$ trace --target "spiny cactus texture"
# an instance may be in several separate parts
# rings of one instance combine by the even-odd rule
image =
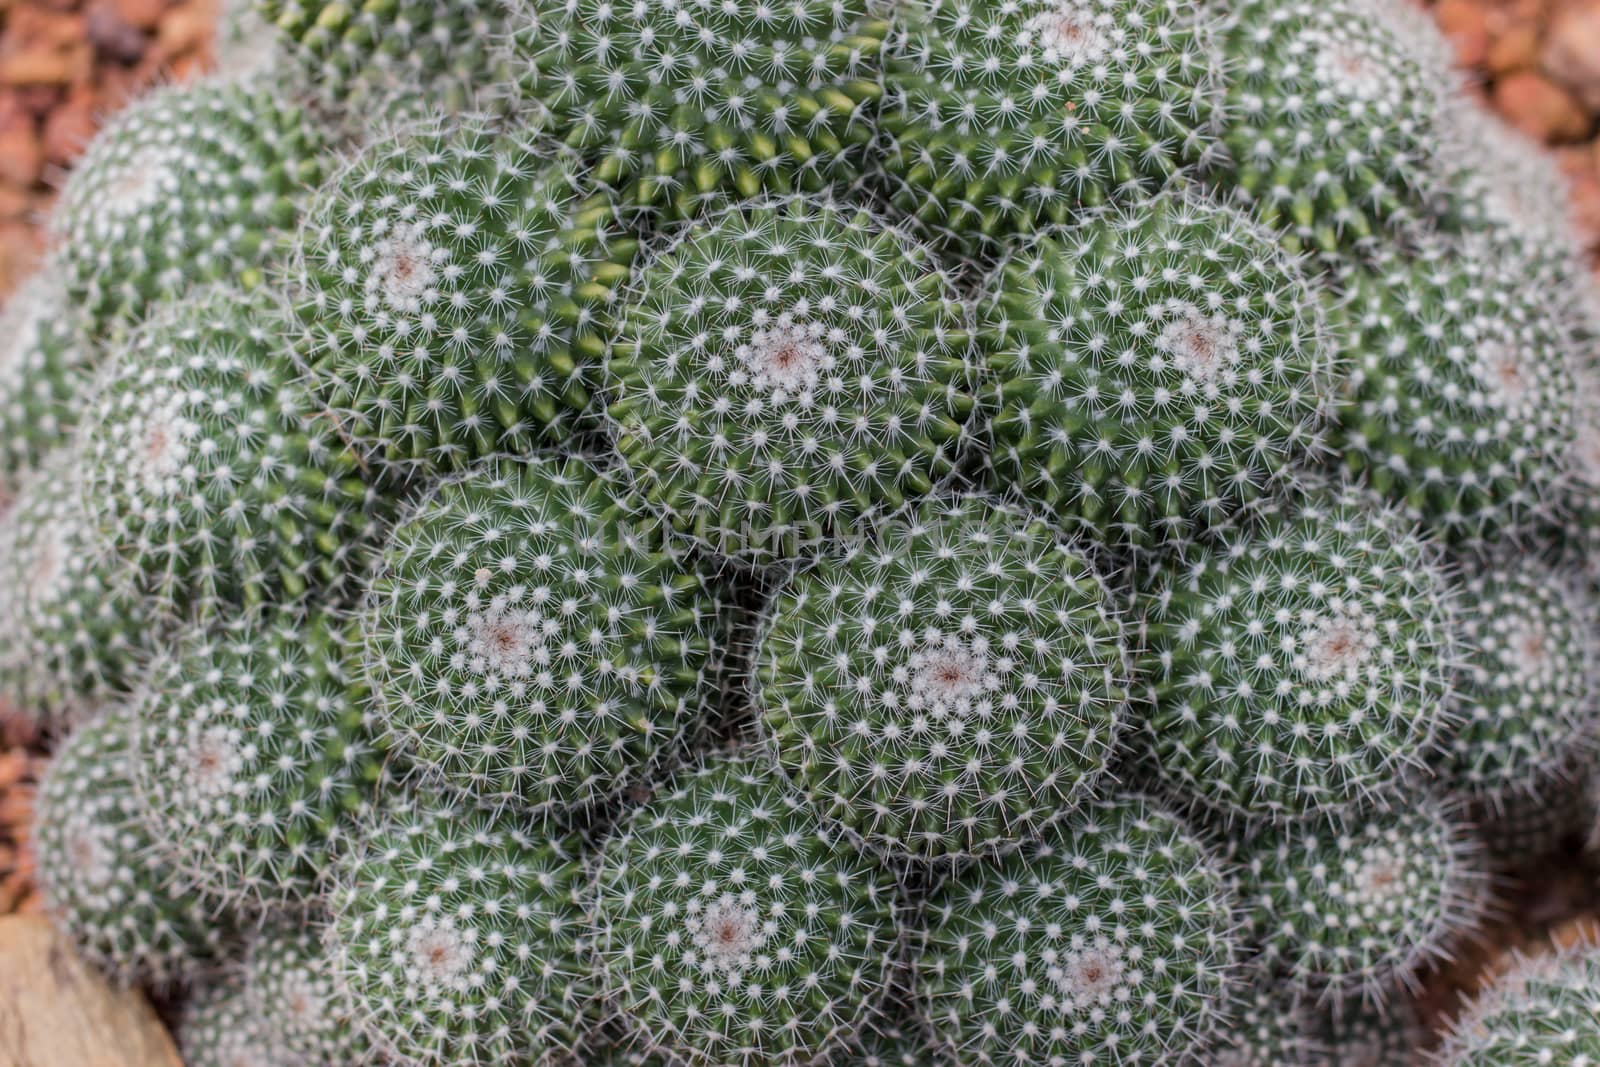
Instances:
[[[1558,207],[1561,181],[1457,100],[1446,41],[1404,0],[232,0],[217,79],[155,92],[104,127],[55,209],[45,273],[0,318],[0,690],[50,737],[80,723],[41,798],[41,868],[62,923],[120,978],[190,985],[187,1052],[202,1067],[1411,1067],[1424,1042],[1411,997],[1492,882],[1578,846],[1593,822],[1600,573],[1600,300]]]
[[[38,884],[49,909],[91,960],[120,982],[148,981],[166,987],[188,976],[216,954],[229,931],[219,903],[195,892],[164,862],[135,789],[130,712],[115,707],[72,732],[56,752],[39,790],[32,834],[36,855]]]
[[[1596,707],[1598,621],[1574,574],[1555,569],[1530,556],[1519,556],[1469,568],[1461,585],[1459,622],[1465,663],[1456,678],[1455,705],[1459,722],[1451,729],[1440,767],[1459,791],[1488,813],[1515,808],[1520,798],[1549,789],[1554,782],[1567,780],[1595,742],[1600,723]]]
[[[588,179],[577,158],[550,144],[471,123],[423,124],[372,144],[316,195],[296,244],[296,267],[287,286],[304,322],[311,384],[342,426],[376,460],[405,472],[455,469],[482,455],[566,441],[577,414],[590,403],[593,371],[604,348],[598,325],[626,274],[638,242],[620,233],[615,207]]]
[[[1589,1067],[1600,1061],[1600,1030],[1595,1027],[1595,1015],[1600,1012],[1600,948],[1587,941],[1550,954],[1523,959],[1485,991],[1457,1019],[1437,1054],[1438,1067],[1543,1067],[1556,1064]]]
[[[22,284],[0,307],[0,496],[12,497],[30,472],[36,470],[47,454],[66,444],[84,405],[99,351],[85,335],[85,326],[68,297],[59,272],[48,267]]]
[[[1405,256],[1386,249],[1369,266],[1350,268],[1335,317],[1348,351],[1355,353],[1338,447],[1348,469],[1364,477],[1375,489],[1413,507],[1432,525],[1453,539],[1486,541],[1523,536],[1573,507],[1566,496],[1596,482],[1600,450],[1587,446],[1589,431],[1581,432],[1573,358],[1560,316],[1526,280],[1537,275],[1536,266],[1503,244],[1471,234],[1461,238],[1427,237]]]
[[[1218,1030],[1230,1020],[1230,1002],[1240,991],[1234,901],[1223,868],[1182,822],[1139,795],[1127,794],[1094,803],[1032,849],[963,872],[936,890],[926,906],[925,929],[912,937],[915,987],[942,1049],[957,1063],[1025,1067],[1063,1063],[1172,1064],[1195,1062]]]
[[[601,158],[604,177],[623,186],[625,200],[688,217],[725,195],[784,194],[855,176],[864,165],[864,147],[874,136],[872,117],[883,91],[878,73],[887,28],[864,0],[791,0],[785,4],[713,3],[708,0],[644,0],[620,6],[606,0],[513,0],[508,66],[525,108],[556,137]]]
[[[533,458],[488,462],[445,484],[399,524],[383,554],[362,619],[363,661],[380,719],[399,746],[456,786],[483,797],[561,814],[618,795],[679,755],[688,734],[707,717],[719,695],[724,611],[713,580],[630,495],[616,470],[582,457]]]
[[[966,252],[982,251],[1000,239],[1070,218],[1079,208],[1148,194],[1201,158],[1212,146],[1221,99],[1216,14],[1191,0],[1027,0],[977,5],[961,0],[914,0],[896,7],[896,40],[889,66],[881,127],[887,143],[878,162],[896,206]]]
[[[1072,812],[1101,783],[1127,711],[1129,654],[1115,600],[1082,551],[1044,523],[982,495],[928,508],[912,522],[890,524],[880,536],[795,578],[777,598],[760,643],[756,704],[779,764],[824,812],[877,845],[920,857],[956,857],[1018,845]]]
[[[578,893],[583,880],[575,839],[528,833],[523,820],[508,811],[455,806],[424,793],[396,799],[351,837],[352,846],[338,857],[328,933],[334,980],[349,991],[357,1018],[381,1051],[407,1067],[452,1067],[459,1064],[546,1067],[571,1052],[592,1025],[593,967],[584,944],[586,924]]]
[[[136,588],[128,571],[107,563],[98,534],[77,489],[83,466],[71,447],[47,455],[38,471],[24,481],[16,498],[0,517],[0,694],[29,714],[46,721],[63,722],[88,715],[135,682],[143,660],[164,641],[172,626]]]
[[[1223,34],[1227,90],[1222,113],[1225,160],[1210,169],[1208,184],[1250,205],[1270,227],[1288,232],[1296,246],[1332,250],[1363,246],[1419,224],[1443,189],[1438,160],[1442,152],[1441,111],[1448,93],[1460,88],[1444,49],[1429,47],[1407,22],[1402,6],[1376,0],[1240,0],[1232,5]]]
[[[649,802],[626,817],[605,842],[592,889],[595,945],[605,996],[636,1042],[674,1063],[702,1067],[788,1067],[832,1060],[853,1036],[872,1026],[896,970],[900,938],[896,884],[891,874],[827,828],[771,770],[751,758],[724,755],[682,773]]]
[[[1336,1004],[1355,999],[1379,1003],[1451,949],[1454,937],[1480,917],[1489,883],[1482,850],[1459,815],[1439,804],[1426,802],[1399,811],[1367,815],[1357,820],[1306,823],[1262,830],[1233,857],[1239,870],[1238,891],[1249,940],[1261,951],[1261,967],[1296,991]]]
[[[192,628],[152,665],[133,699],[136,781],[152,835],[187,881],[246,910],[265,902],[295,902],[312,898],[330,862],[330,847],[379,780],[379,755],[373,751],[370,725],[349,670],[349,650],[340,626],[321,613],[307,618],[292,608]]]
[[[1161,779],[1187,801],[1235,819],[1286,819],[1354,812],[1378,806],[1400,793],[1440,742],[1453,674],[1459,662],[1454,596],[1435,551],[1402,514],[1356,489],[1327,488],[1250,519],[1153,572],[1143,595],[1150,709],[1138,744]]]
[[[121,113],[93,143],[74,170],[51,221],[61,266],[72,301],[88,315],[90,332],[99,337],[143,316],[161,298],[181,293],[196,281],[215,280],[248,286],[263,278],[262,265],[282,256],[284,236],[293,227],[308,189],[323,174],[331,147],[318,124],[298,105],[280,98],[264,83],[201,82],[152,92]]]
[[[996,399],[990,467],[995,481],[1117,540],[1145,543],[1190,535],[1266,491],[1318,448],[1321,418],[1331,401],[1335,358],[1315,292],[1272,236],[1247,217],[1192,195],[1166,194],[1021,244],[989,281],[980,336]]]
[[[305,1067],[312,1064],[352,1064],[369,1062],[370,1044],[357,1027],[348,997],[333,976],[332,964],[314,929],[279,921],[250,936],[241,956],[229,962],[222,975],[187,1007],[177,1034],[188,1067]]]
[[[153,316],[115,356],[85,417],[79,441],[85,504],[109,553],[134,574],[145,595],[164,608],[179,610],[298,596],[310,589],[341,586],[384,504],[361,479],[356,455],[297,381],[286,348],[286,314],[271,294],[252,295],[221,286],[205,288]]]
[[[878,524],[952,471],[966,441],[977,402],[966,318],[948,277],[930,251],[860,209],[829,200],[797,197],[748,203],[686,229],[681,238],[641,267],[619,313],[619,330],[606,371],[607,406],[618,446],[644,496],[680,529],[719,553],[750,564],[793,560]]]

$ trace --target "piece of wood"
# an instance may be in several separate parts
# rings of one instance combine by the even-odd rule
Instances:
[[[0,1067],[183,1067],[171,1038],[142,992],[114,989],[43,916],[35,914],[0,917]]]

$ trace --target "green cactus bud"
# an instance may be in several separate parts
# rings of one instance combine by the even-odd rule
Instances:
[[[1180,796],[1227,817],[1288,819],[1368,810],[1409,787],[1411,776],[1440,744],[1452,674],[1458,664],[1458,624],[1452,613],[1452,593],[1432,545],[1398,512],[1355,489],[1323,489],[1291,503],[1264,509],[1259,521],[1227,529],[1149,576],[1143,595],[1151,707],[1137,744],[1162,781]]]
[[[454,807],[425,795],[397,798],[368,825],[352,831],[349,850],[339,854],[330,901],[333,917],[327,935],[335,982],[346,988],[367,1032],[389,1058],[418,1067],[454,1067],[458,1064],[516,1064],[520,1067],[550,1067],[569,1054],[591,1026],[594,973],[584,942],[586,922],[578,897],[583,879],[574,839],[527,835],[521,818],[506,811]]]
[[[1369,267],[1347,271],[1347,292],[1336,313],[1348,350],[1356,355],[1337,450],[1374,488],[1415,508],[1426,521],[1458,541],[1520,537],[1572,507],[1566,496],[1600,480],[1600,438],[1584,447],[1569,338],[1558,309],[1546,306],[1544,291],[1533,283],[1538,269],[1506,245],[1477,237],[1429,237],[1410,255],[1387,249]]]
[[[347,996],[334,979],[331,962],[314,929],[282,919],[252,935],[242,956],[230,962],[221,975],[199,989],[186,1007],[177,1035],[188,1067],[308,1067],[369,1062],[370,1046],[359,1028]]]
[[[999,5],[974,5],[961,0],[916,0],[896,6],[898,39],[885,76],[886,98],[881,125],[887,144],[880,164],[896,206],[969,255],[1012,236],[1066,220],[1079,208],[1148,195],[1204,156],[1212,144],[1220,97],[1216,17],[1193,0],[1031,0]]]
[[[458,788],[511,804],[559,813],[588,806],[648,781],[651,772],[676,756],[689,733],[710,713],[718,698],[726,616],[711,578],[640,506],[617,471],[580,456],[554,460],[535,456],[523,461],[490,461],[443,485],[399,524],[385,550],[361,623],[365,668],[379,714],[397,745]]]
[[[930,897],[914,967],[919,996],[942,1048],[959,1064],[1029,1067],[1071,1063],[1163,1064],[1178,1061],[1230,1021],[1229,1003],[1239,990],[1233,898],[1223,869],[1181,822],[1131,793],[1096,802],[1033,849],[1014,853],[998,863],[972,866],[947,882]]]
[[[862,169],[882,88],[878,74],[887,26],[872,15],[865,0],[798,0],[779,6],[646,0],[624,7],[602,0],[518,0],[513,4],[511,45],[505,62],[536,122],[567,143],[602,157],[601,173],[633,202],[690,218],[709,200],[814,190],[835,179],[853,177]]]
[[[1336,350],[1330,342],[1316,295],[1294,260],[1277,249],[1274,238],[1242,215],[1189,195],[1164,194],[1123,211],[1101,214],[1073,229],[1047,231],[1014,252],[989,280],[982,319],[988,368],[997,398],[990,463],[992,479],[1106,536],[1138,544],[1177,539],[1224,520],[1237,507],[1286,477],[1320,448],[1322,418],[1331,404]]]
[[[288,287],[306,326],[311,385],[375,462],[404,472],[460,469],[476,457],[569,440],[578,414],[589,404],[590,374],[604,348],[597,331],[637,245],[618,230],[610,199],[589,181],[571,154],[524,136],[497,136],[476,120],[404,129],[371,145],[317,195],[297,244],[297,269]]]
[[[1594,1021],[1600,1013],[1600,948],[1589,942],[1580,942],[1572,947],[1521,960],[1484,992],[1454,1021],[1434,1060],[1441,1067],[1544,1067],[1556,1064],[1584,1067],[1600,1062],[1600,1030]]]
[[[1042,522],[986,496],[974,496],[924,509],[913,522],[889,524],[879,536],[793,579],[774,602],[760,646],[756,705],[780,766],[820,810],[879,847],[921,858],[963,857],[1016,846],[1074,812],[1102,781],[1128,707],[1129,650],[1112,595],[1081,550]]]
[[[91,334],[99,337],[143,316],[160,298],[180,294],[198,281],[221,281],[249,288],[261,279],[264,267],[282,258],[286,234],[296,224],[309,184],[321,179],[331,149],[319,126],[303,110],[260,85],[202,81],[154,91],[117,115],[96,137],[72,172],[51,222],[70,299],[87,314]]]
[[[951,472],[970,434],[968,423],[977,405],[965,318],[949,279],[926,248],[860,210],[826,200],[791,198],[750,203],[688,228],[679,240],[640,269],[620,311],[619,335],[606,369],[607,407],[623,455],[643,495],[682,531],[726,556],[757,566],[803,558],[832,539],[877,525]]]
[[[68,446],[44,458],[38,471],[24,481],[16,499],[0,519],[0,693],[24,712],[48,722],[66,722],[94,711],[132,686],[143,658],[166,638],[173,626],[133,585],[133,576],[103,555],[98,532],[85,510],[77,482],[84,470],[76,452]]]
[[[158,657],[134,698],[137,789],[170,863],[190,882],[244,910],[309,900],[331,863],[330,849],[379,778],[380,755],[372,750],[372,726],[346,668],[351,657],[339,628],[324,614],[291,609],[250,613],[230,623],[194,626]]]
[[[48,453],[66,445],[86,402],[90,381],[101,350],[86,337],[86,326],[69,299],[59,272],[48,266],[23,283],[0,307],[0,495],[12,496]]]
[[[623,819],[606,842],[597,867],[592,903],[603,988],[637,1045],[689,1067],[787,1067],[827,1061],[874,1018],[892,979],[898,953],[896,888],[888,872],[832,835],[774,773],[746,757],[719,756],[686,773]]]
[[[1430,800],[1391,812],[1367,814],[1352,820],[1314,820],[1284,827],[1266,827],[1242,846],[1236,856],[1239,889],[1248,940],[1260,947],[1263,965],[1295,991],[1335,1002],[1356,999],[1378,1004],[1416,984],[1418,973],[1446,957],[1456,935],[1473,925],[1483,914],[1489,883],[1485,853],[1457,812]]]
[[[287,341],[288,316],[269,293],[248,294],[226,287],[207,287],[156,316],[135,333],[108,369],[84,420],[78,446],[83,456],[85,503],[108,550],[138,577],[145,594],[163,608],[235,611],[239,604],[295,598],[308,589],[337,590],[350,578],[386,503],[362,482],[359,459],[296,379]]]
[[[1434,30],[1401,6],[1368,0],[1241,0],[1233,5],[1221,39],[1229,74],[1222,126],[1227,159],[1210,170],[1209,185],[1248,204],[1272,229],[1286,231],[1290,245],[1331,251],[1364,245],[1417,225],[1443,189],[1436,162],[1443,150],[1440,113],[1445,98],[1461,84],[1451,70],[1451,55]]]
[[[1466,565],[1459,614],[1464,658],[1454,691],[1459,723],[1451,730],[1438,767],[1452,788],[1487,813],[1518,808],[1518,799],[1549,791],[1554,781],[1564,779],[1595,746],[1597,669],[1595,617],[1577,574],[1553,568],[1533,556],[1501,554],[1495,558]]]
[[[191,974],[216,954],[231,925],[214,902],[183,883],[162,859],[134,787],[135,770],[130,737],[132,718],[125,708],[115,707],[74,730],[57,750],[40,785],[32,832],[37,864],[36,879],[49,911],[90,960],[120,983],[146,982],[166,988]]]

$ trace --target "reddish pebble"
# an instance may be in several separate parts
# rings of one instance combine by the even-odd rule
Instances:
[[[1534,138],[1545,141],[1567,142],[1582,139],[1590,129],[1590,120],[1577,98],[1539,73],[1531,71],[1518,71],[1496,82],[1492,94],[1495,104],[1508,121]]]
[[[1562,6],[1554,15],[1549,26],[1541,62],[1545,72],[1576,95],[1591,109],[1600,109],[1600,0],[1578,0]]]
[[[1489,47],[1486,7],[1478,0],[1441,0],[1433,13],[1441,30],[1454,46],[1458,62],[1464,66],[1476,66],[1482,63]]]
[[[64,167],[74,162],[96,132],[97,98],[93,88],[88,85],[80,85],[72,90],[64,104],[52,112],[44,127],[43,144],[45,155],[50,162]]]

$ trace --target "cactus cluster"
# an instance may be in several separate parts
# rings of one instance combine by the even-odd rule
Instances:
[[[43,269],[0,313],[0,698],[37,717],[58,745],[35,808],[38,881],[53,916],[109,974],[170,995],[187,1059],[200,1067],[1408,1067],[1424,1041],[1410,995],[1493,908],[1504,876],[1590,837],[1600,722],[1600,312],[1557,208],[1558,180],[1457,99],[1442,43],[1415,17],[1378,0],[783,0],[259,0],[230,9],[218,77],[152,93],[109,121],[62,192]],[[1579,1062],[1597,1055],[1590,958],[1529,966],[1446,1042],[1451,1067]]]

